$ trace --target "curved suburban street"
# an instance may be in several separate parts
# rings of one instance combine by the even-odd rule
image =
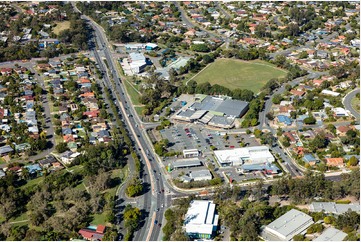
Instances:
[[[346,110],[350,111],[351,114],[359,121],[360,121],[360,110],[356,110],[352,107],[351,103],[352,99],[356,96],[357,93],[360,93],[360,89],[356,89],[350,92],[344,97],[343,102],[344,105]]]

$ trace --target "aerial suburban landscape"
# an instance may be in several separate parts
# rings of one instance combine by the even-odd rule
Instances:
[[[360,1],[196,1],[153,2],[147,1],[63,1],[24,1],[0,3],[0,240],[17,241],[61,241],[65,240],[120,241],[359,241],[360,234]]]

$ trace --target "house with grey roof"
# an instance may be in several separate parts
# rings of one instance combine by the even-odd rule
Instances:
[[[0,156],[4,156],[9,154],[13,152],[13,150],[10,145],[7,145],[0,147]]]

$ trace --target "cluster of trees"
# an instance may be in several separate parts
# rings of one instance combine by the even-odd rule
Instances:
[[[128,184],[126,190],[126,192],[127,196],[132,197],[133,197],[137,196],[141,194],[143,190],[143,186],[142,182],[138,177],[134,177]]]
[[[247,89],[240,89],[238,88],[233,90],[233,91],[225,87],[218,85],[219,84],[212,85],[208,82],[203,83],[199,84],[196,81],[192,80],[188,82],[187,86],[183,86],[179,87],[181,93],[195,94],[196,93],[211,95],[226,95],[236,99],[250,102],[254,97],[254,92]]]
[[[259,95],[257,98],[252,100],[249,104],[249,109],[247,113],[244,117],[244,119],[241,124],[242,129],[243,128],[247,128],[252,126],[256,126],[258,123],[259,114],[264,107],[264,95]]]
[[[104,191],[115,186],[118,182],[110,177],[110,172],[100,169],[98,175],[86,175],[81,172],[75,172],[71,173],[64,170],[49,174],[45,171],[43,171],[44,180],[40,183],[25,187],[21,186],[26,183],[29,178],[24,173],[20,178],[14,173],[8,173],[0,183],[1,208],[0,212],[5,221],[0,227],[0,237],[3,238],[18,240],[66,240],[79,237],[78,233],[73,233],[88,224],[93,218],[93,214],[97,214],[105,212],[107,222],[113,222],[114,218],[114,197],[109,193]],[[21,226],[11,225],[8,220],[27,212],[29,219],[29,225]],[[82,182],[86,183],[87,191],[77,188]]]
[[[127,232],[123,239],[126,241],[130,241],[133,235],[134,231],[135,231],[139,228],[139,224],[141,220],[142,216],[141,211],[140,209],[136,207],[132,207],[132,206],[128,204],[125,208],[123,213],[124,225],[127,230]]]
[[[167,148],[168,148],[170,144],[168,139],[163,139],[159,141],[154,144],[154,148],[156,153],[160,156],[166,155],[164,154],[167,153]]]
[[[205,44],[195,44],[191,45],[190,49],[193,51],[200,52],[209,52],[210,48]]]
[[[303,76],[307,74],[307,72],[306,70],[302,70],[298,65],[292,64],[288,61],[287,60],[285,56],[281,55],[278,55],[270,62],[281,68],[288,70],[287,77],[286,75],[286,80],[289,81],[299,77]]]
[[[225,58],[229,58],[234,57],[237,59],[246,60],[256,60],[254,59],[268,60],[269,56],[266,53],[266,48],[257,48],[253,47],[249,48],[241,48],[241,49],[237,46],[233,46],[235,47],[227,50],[223,50],[222,53],[222,54]]]
[[[359,197],[360,192],[359,189],[360,179],[359,174],[359,170],[355,170],[348,174],[342,175],[342,181],[336,183],[325,179],[324,174],[314,174],[307,172],[303,178],[299,179],[293,179],[289,177],[280,179],[272,185],[272,194],[276,195],[287,196],[291,199],[294,203],[299,204],[311,202],[314,197],[321,197],[327,200],[336,200],[344,197],[348,195]]]
[[[162,229],[163,233],[163,240],[166,241],[185,241],[190,240],[182,229],[184,220],[183,219],[188,209],[190,201],[191,202],[194,198],[193,194],[187,198],[174,200],[175,206],[174,208],[170,208],[166,210],[164,215],[166,219],[166,223],[163,227]]]

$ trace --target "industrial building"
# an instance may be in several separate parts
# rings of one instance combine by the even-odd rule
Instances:
[[[270,152],[268,146],[257,146],[253,147],[238,148],[226,150],[219,150],[213,151],[217,161],[221,167],[230,166],[239,166],[245,164],[262,164],[271,163],[275,161],[274,157]]]
[[[347,234],[342,231],[332,227],[329,227],[319,236],[315,239],[312,241],[343,241],[345,237],[346,239]]]
[[[346,212],[350,209],[352,211],[356,211],[354,212],[360,213],[360,205],[358,204],[337,204],[334,202],[312,202],[310,206],[310,211],[313,212],[319,212],[323,211],[328,214],[335,214],[337,215],[342,214]]]
[[[314,223],[312,217],[302,212],[295,209],[292,209],[265,227],[263,231],[261,236],[267,241],[291,241],[294,236],[303,232],[310,226]]]
[[[183,108],[174,115],[173,114],[172,119],[181,121],[192,122],[199,122],[210,126],[222,128],[233,128],[235,124],[234,122],[236,118],[242,117],[248,110],[248,102],[238,100],[234,100],[229,97],[223,96],[211,96],[200,94],[196,94],[194,98],[194,102],[187,106]]]
[[[190,206],[185,216],[184,224],[187,235],[192,239],[208,239],[212,238],[215,233],[217,229],[218,223],[218,216],[215,209],[216,205],[212,201],[202,200],[193,200],[190,204]]]

